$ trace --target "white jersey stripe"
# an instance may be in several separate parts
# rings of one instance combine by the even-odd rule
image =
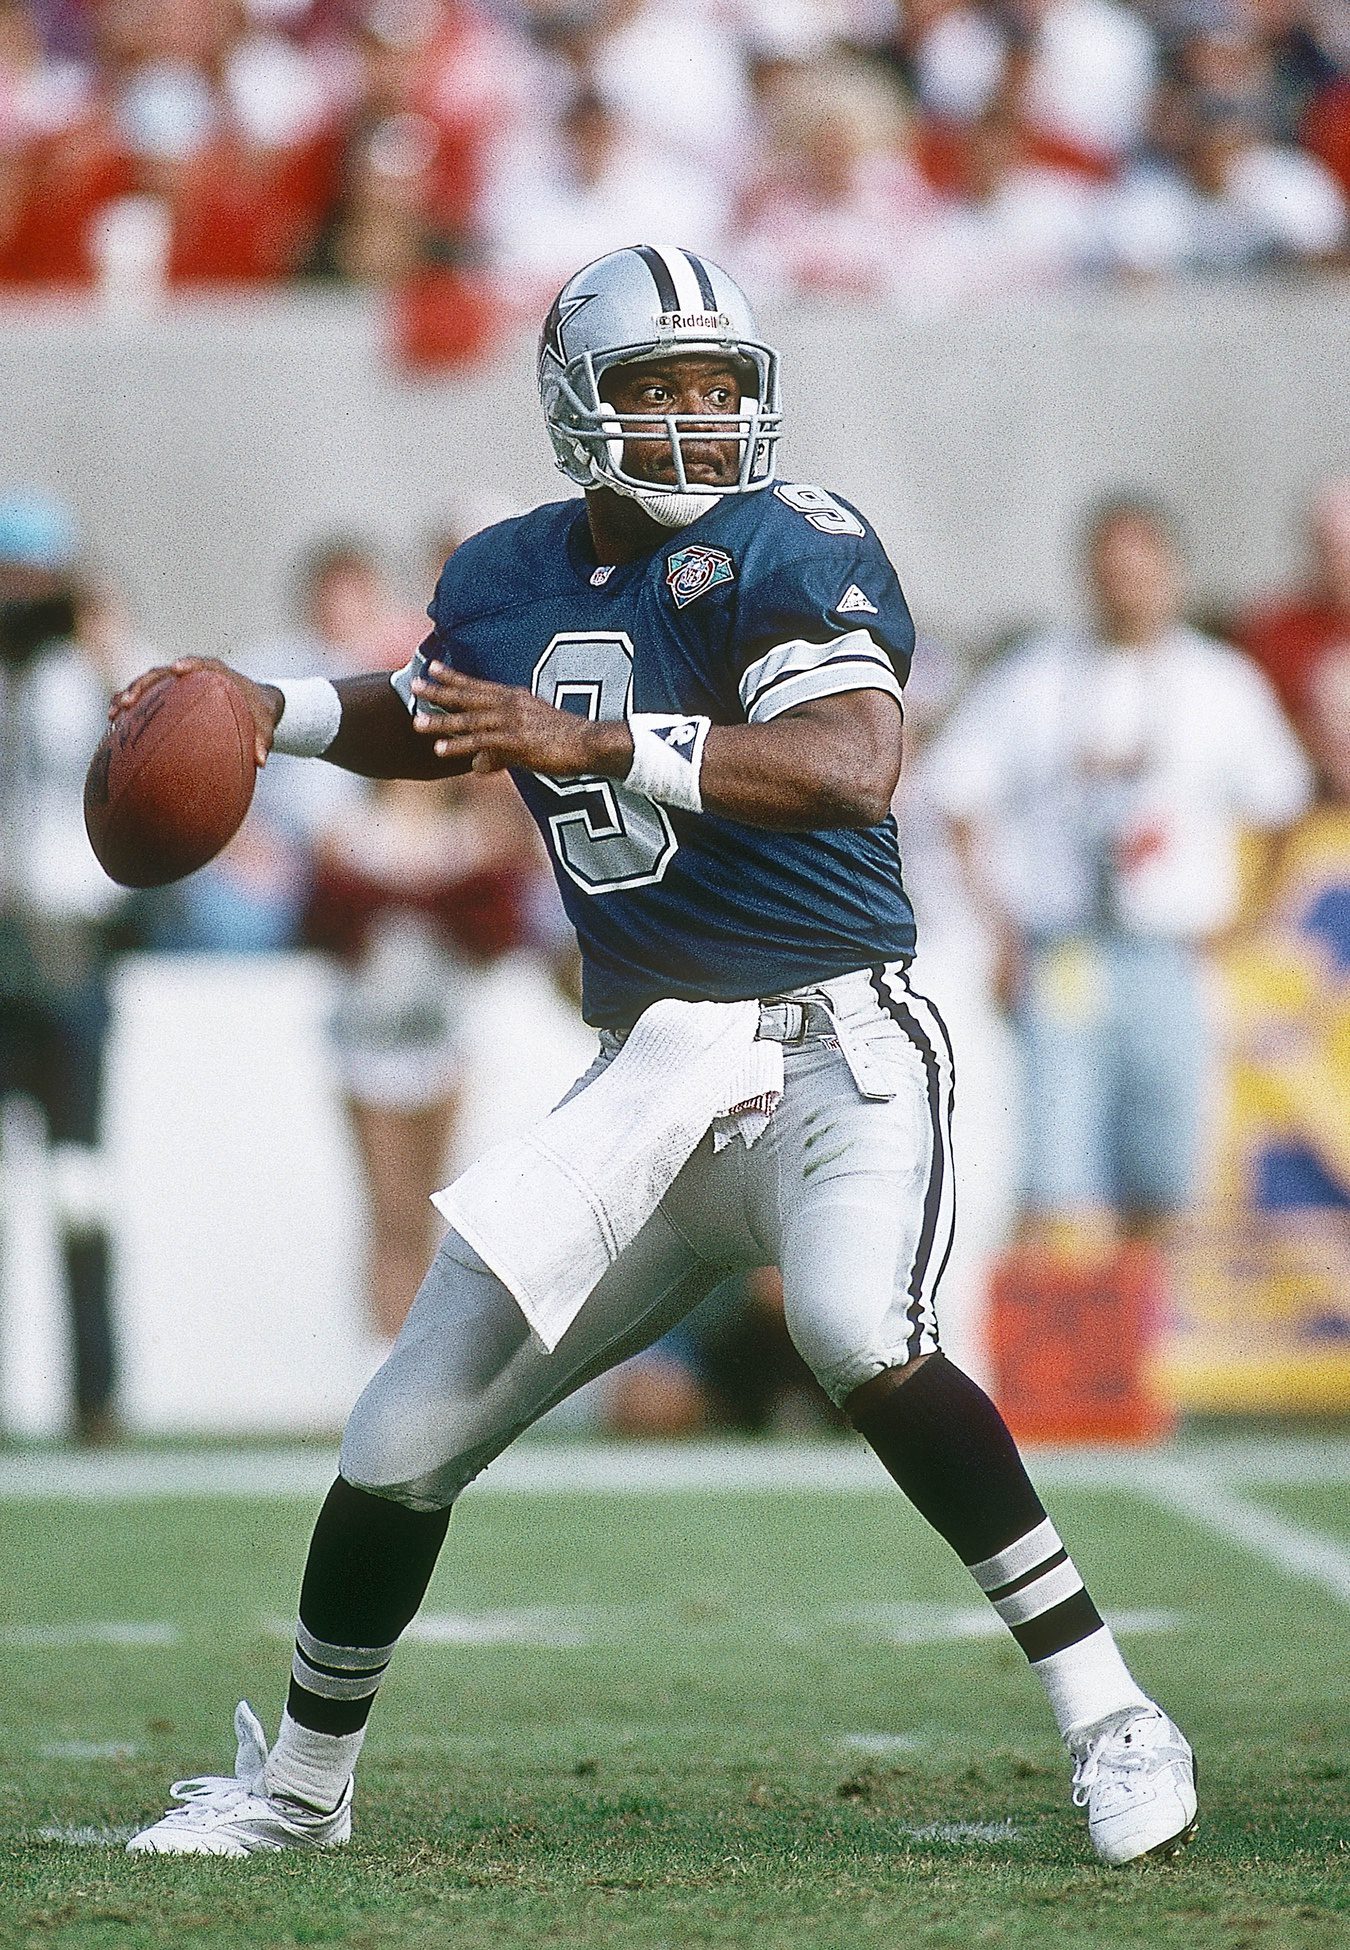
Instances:
[[[789,640],[775,647],[749,665],[740,679],[739,693],[748,715],[764,688],[787,676],[814,669],[837,656],[866,657],[892,671],[890,661],[866,629],[861,628],[821,643],[798,639]]]
[[[780,683],[763,695],[747,714],[749,724],[762,724],[804,702],[856,690],[871,689],[882,691],[901,703],[900,687],[892,671],[873,660],[848,658],[832,660],[813,671]]]

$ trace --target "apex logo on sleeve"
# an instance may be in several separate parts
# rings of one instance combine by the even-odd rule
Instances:
[[[735,579],[735,572],[730,556],[724,550],[695,543],[674,551],[667,559],[666,581],[677,608],[683,608],[708,591]]]
[[[850,584],[836,606],[836,613],[864,613],[875,615],[879,613],[877,607],[857,584]]]

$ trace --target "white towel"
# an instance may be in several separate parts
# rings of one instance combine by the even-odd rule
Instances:
[[[754,1103],[741,1134],[753,1143],[783,1088],[782,1045],[757,1039],[759,1002],[695,1003],[665,1000],[648,1007],[605,1071],[526,1134],[494,1146],[432,1202],[514,1295],[533,1331],[551,1352],[603,1274],[639,1231],[707,1130],[733,1108]]]

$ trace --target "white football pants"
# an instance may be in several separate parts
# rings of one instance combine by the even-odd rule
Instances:
[[[393,1350],[358,1400],[345,1432],[340,1467],[349,1483],[421,1510],[443,1508],[521,1432],[575,1389],[663,1335],[732,1270],[776,1264],[782,1271],[787,1329],[831,1399],[842,1403],[863,1381],[937,1348],[936,1292],[953,1240],[954,1196],[950,1132],[953,1079],[950,1041],[934,1007],[911,990],[902,966],[893,963],[798,992],[800,997],[827,1001],[839,1036],[865,1065],[867,1085],[894,1091],[888,1100],[863,1096],[837,1037],[817,1034],[784,1046],[785,1093],[767,1128],[748,1151],[739,1136],[715,1154],[711,1133],[704,1138],[642,1230],[608,1270],[552,1353],[533,1336],[510,1292],[453,1230],[442,1243]],[[613,1057],[618,1045],[609,1037],[576,1089],[584,1089]]]

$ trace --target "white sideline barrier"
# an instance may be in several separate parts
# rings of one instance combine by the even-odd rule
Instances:
[[[60,1294],[62,1274],[56,1217],[58,1201],[54,1155],[48,1148],[45,1120],[35,1104],[13,1095],[0,1100],[0,1430],[22,1440],[49,1440],[65,1434],[71,1411],[72,1383],[69,1332]]]
[[[329,989],[321,960],[300,956],[131,958],[120,971],[109,1079],[107,1129],[119,1238],[116,1302],[122,1376],[121,1409],[129,1429],[146,1432],[256,1433],[331,1430],[339,1426],[380,1353],[364,1319],[362,1193],[345,1122],[327,1076],[323,1028]],[[592,1041],[532,962],[512,958],[487,983],[469,1041],[474,1052],[460,1146],[465,1157],[548,1108],[589,1058]]]
[[[113,1235],[121,1416],[132,1433],[277,1436],[337,1430],[381,1351],[364,1323],[363,1196],[356,1159],[328,1071],[323,1030],[330,989],[322,958],[299,956],[135,956],[122,963],[115,988],[103,1153],[48,1151],[38,1114],[15,1098],[5,1108],[0,1183],[0,1431],[33,1441],[62,1435],[69,1419],[70,1359],[56,1232],[57,1216],[107,1215]],[[915,969],[916,984],[940,1002],[958,1046],[957,1155],[961,1223],[942,1293],[943,1338],[953,1356],[977,1373],[983,1370],[983,1271],[1005,1228],[1016,1124],[1005,1033],[959,957],[935,943]],[[522,956],[501,963],[474,1006],[464,1113],[447,1178],[489,1144],[543,1115],[591,1059],[594,1041],[534,962]]]

